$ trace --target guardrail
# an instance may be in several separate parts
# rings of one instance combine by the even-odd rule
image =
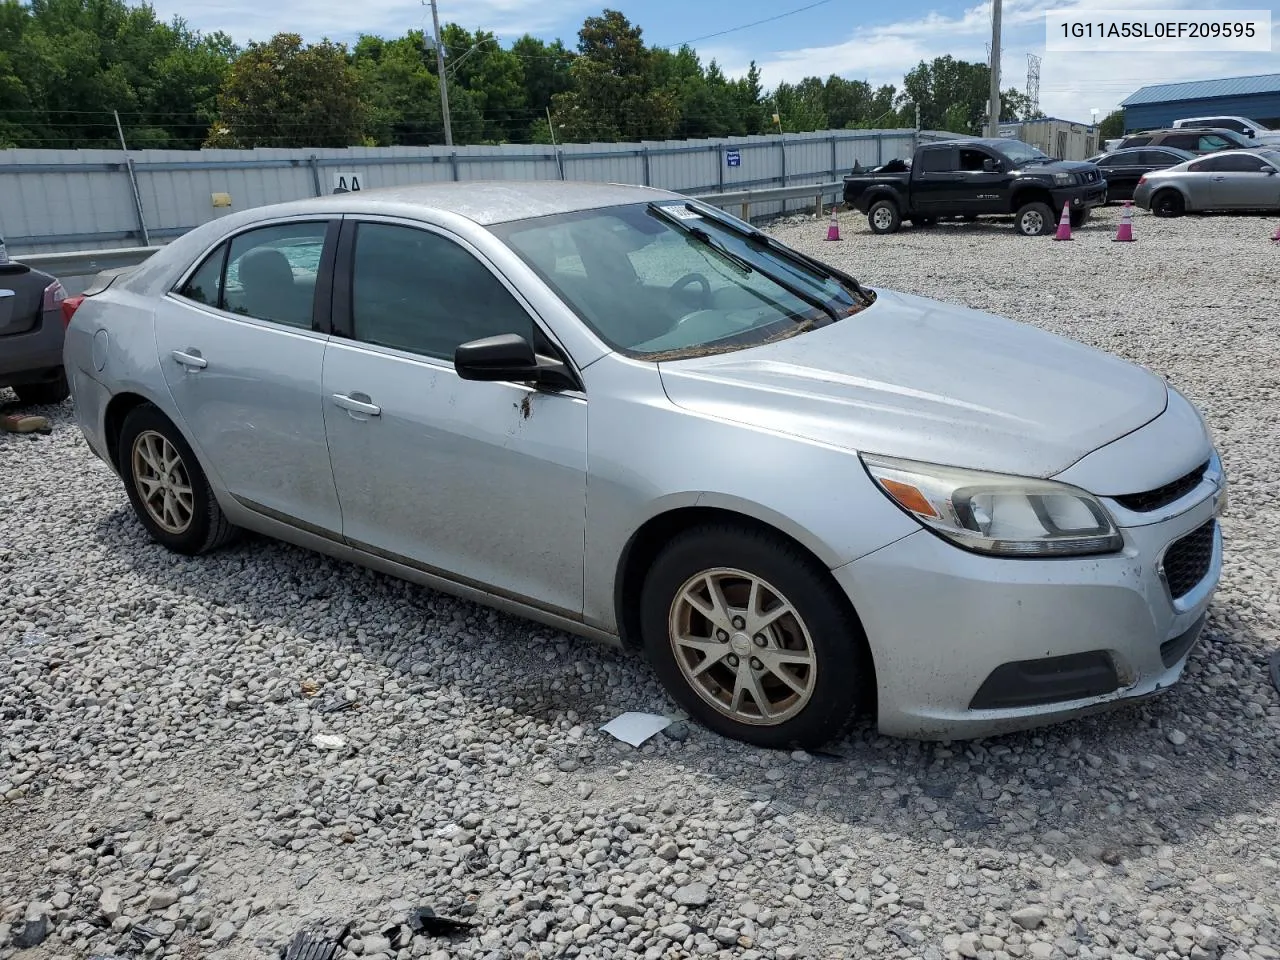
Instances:
[[[740,205],[740,218],[749,221],[751,205],[813,197],[815,215],[821,216],[825,198],[832,195],[843,196],[843,181],[813,184],[709,194],[698,194],[691,197],[717,207],[726,208],[731,206]]]
[[[33,268],[60,278],[87,277],[104,270],[135,265],[142,262],[158,250],[160,246],[121,248],[24,255],[15,258]],[[742,220],[749,220],[751,207],[759,204],[813,197],[815,214],[821,216],[826,198],[842,195],[843,181],[775,188],[767,188],[732,192],[688,195],[693,199],[697,199],[720,208],[739,207]]]

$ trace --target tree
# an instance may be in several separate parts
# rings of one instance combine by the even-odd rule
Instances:
[[[526,33],[512,44],[511,52],[522,61],[526,102],[533,125],[541,123],[545,129],[545,112],[550,106],[554,97],[571,89],[573,83],[570,68],[575,55],[557,39],[549,44]]]
[[[1113,139],[1122,137],[1125,131],[1124,116],[1124,110],[1114,110],[1102,120],[1099,126],[1098,136],[1100,142],[1107,139]]]
[[[904,76],[903,89],[898,96],[898,106],[919,106],[922,129],[945,129],[955,133],[980,134],[988,109],[990,74],[987,65],[963,61],[946,54],[928,63],[922,61]]]
[[[506,142],[513,139],[523,139],[528,126],[528,110],[523,61],[511,52],[503,49],[493,34],[479,29],[473,34],[452,23],[446,25],[441,31],[447,53],[446,67],[450,92],[456,88],[467,93],[475,110],[482,118],[480,140],[490,142]]]
[[[233,64],[217,100],[218,114],[205,145],[213,147],[340,147],[363,143],[370,118],[361,96],[360,75],[348,61],[345,46],[328,41],[306,46],[298,34],[280,33],[265,43],[251,43]]]
[[[817,77],[807,77],[794,85],[784,82],[779,84],[772,96],[774,111],[779,114],[783,132],[804,132],[825,129],[829,124],[824,105],[825,87]]]
[[[565,129],[567,139],[612,141],[663,138],[672,136],[679,119],[677,103],[671,93],[657,86],[653,53],[644,46],[641,28],[634,26],[620,11],[605,9],[601,16],[587,18],[579,32],[579,52],[570,69],[573,85],[571,90],[556,95],[553,101],[554,121]]]

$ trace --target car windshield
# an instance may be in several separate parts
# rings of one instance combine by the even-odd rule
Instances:
[[[1010,140],[995,145],[996,149],[1016,163],[1021,164],[1039,159],[1050,160],[1048,156],[1036,148],[1022,141]]]
[[[634,357],[657,360],[735,350],[781,338],[836,321],[863,308],[871,299],[853,279],[802,262],[749,226],[736,227],[677,199],[653,204],[627,204],[494,225],[490,229],[516,253],[611,347]]]

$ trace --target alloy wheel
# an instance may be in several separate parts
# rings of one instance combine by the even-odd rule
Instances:
[[[818,665],[813,642],[803,618],[787,598],[764,579],[742,570],[722,567],[700,572],[686,581],[676,594],[669,611],[668,634],[677,665],[692,689],[716,710],[739,723],[768,726],[783,723],[802,711],[814,694]]]
[[[144,507],[151,519],[164,531],[171,534],[183,534],[191,524],[194,514],[194,496],[191,483],[181,456],[176,447],[159,432],[147,430],[140,433],[134,441],[132,452],[132,469],[135,486]]]

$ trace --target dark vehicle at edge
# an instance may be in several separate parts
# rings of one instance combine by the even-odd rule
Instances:
[[[64,319],[61,307],[66,295],[61,283],[54,277],[18,262],[10,261],[0,264],[0,388],[11,387],[22,403],[39,405],[63,402],[70,394],[63,363]]]
[[[1172,147],[1188,151],[1197,155],[1202,155],[1228,149],[1250,149],[1258,147],[1256,142],[1230,129],[1207,127],[1156,128],[1126,135],[1117,146],[1117,150],[1138,147],[1167,148]]]
[[[1173,147],[1137,147],[1119,149],[1089,158],[1087,162],[1095,163],[1102,172],[1108,184],[1107,201],[1132,200],[1134,190],[1142,176],[1159,169],[1164,169],[1196,158],[1197,154],[1187,150]]]
[[[1098,167],[1091,163],[1054,160],[1023,141],[1001,138],[975,138],[926,144],[917,148],[908,170],[897,172],[879,171],[844,176],[844,203],[867,215],[872,233],[883,234],[897,231],[905,219],[917,226],[928,226],[943,218],[975,219],[982,216],[1014,216],[1016,230],[1027,237],[1052,233],[1064,204],[1068,207],[1073,228],[1084,224],[1092,207],[1105,203],[1108,185]]]

